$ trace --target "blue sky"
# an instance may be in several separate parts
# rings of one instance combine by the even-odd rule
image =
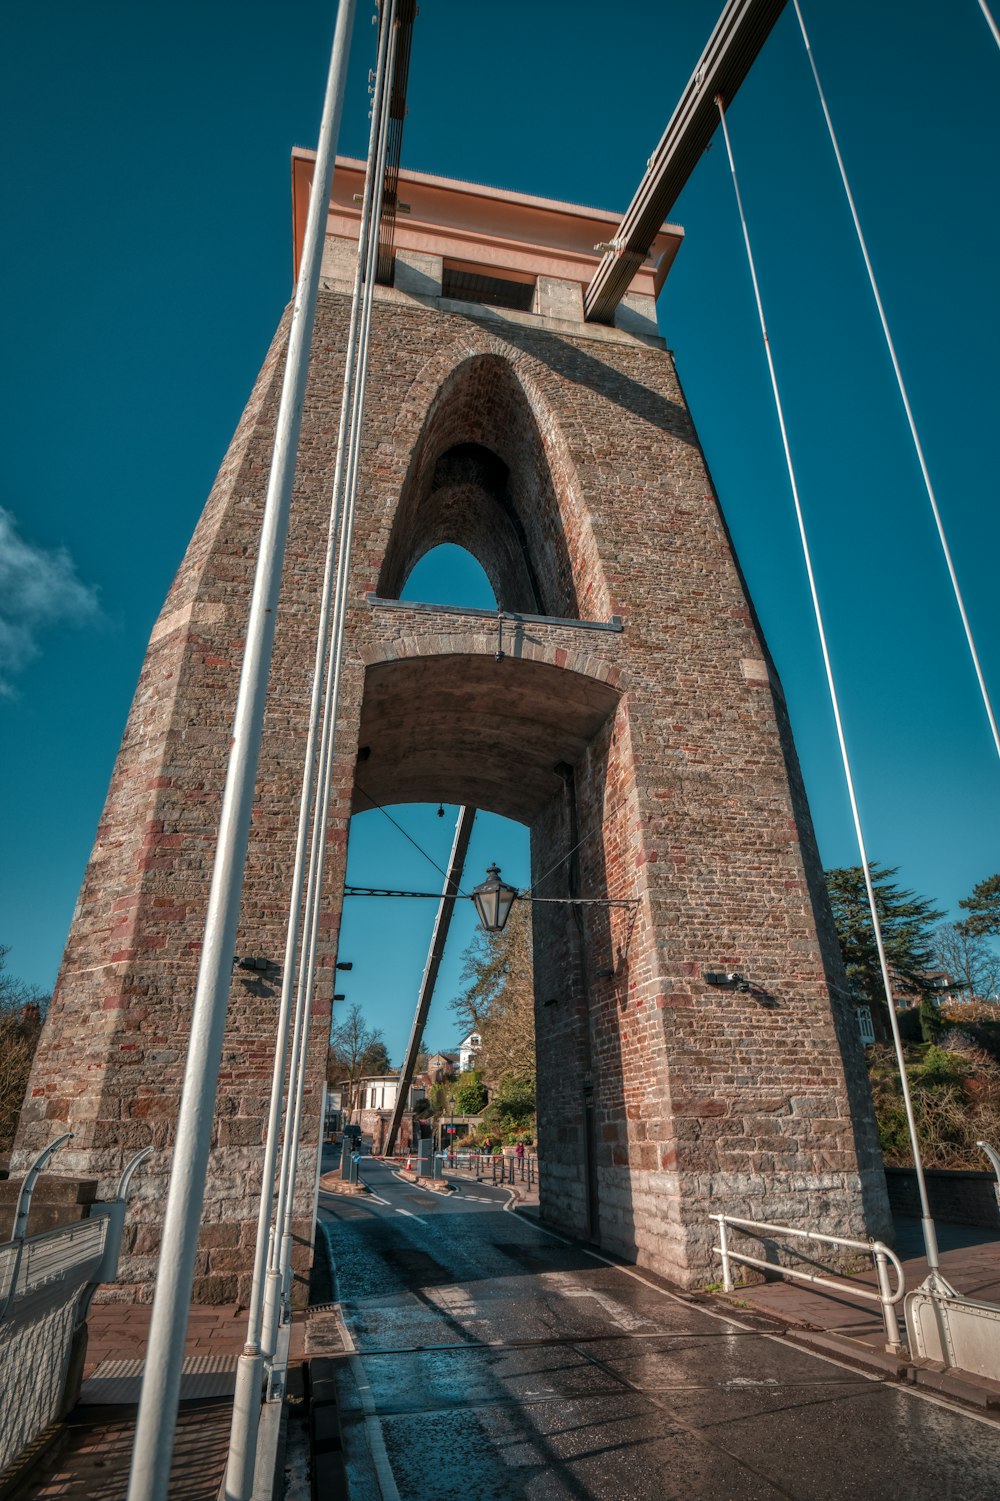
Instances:
[[[0,875],[0,941],[12,945],[11,969],[44,987],[52,984],[147,640],[290,290],[289,151],[315,142],[333,10],[320,3],[37,3],[10,11],[0,66],[0,183],[9,226],[0,246],[5,341],[0,539],[0,742],[6,855]],[[729,115],[873,856],[947,909],[999,866],[1000,775],[790,6]],[[806,0],[805,13],[872,249],[988,678],[1000,701],[1000,641],[995,604],[999,525],[996,504],[1000,58],[975,0],[897,5],[888,0]],[[516,1],[502,8],[425,0],[416,25],[403,165],[614,209],[624,208],[717,15],[717,0],[644,1],[618,29],[597,0]],[[724,152],[717,138],[672,214],[688,234],[660,301],[660,325],[671,347],[788,699],[824,862],[854,863],[856,856]],[[356,901],[342,951],[356,965],[345,986],[400,1053],[424,957],[433,904],[409,903],[404,914]],[[437,877],[377,812],[356,820],[351,879],[423,885]],[[363,156],[367,131],[365,85],[375,33],[361,4],[340,150]],[[527,880],[526,844],[516,831],[483,821],[470,852],[470,880],[494,857],[514,879]],[[428,1036],[437,1045],[456,1036],[447,1011],[471,920],[453,938]],[[454,822],[428,809],[395,813],[443,865]],[[399,921],[391,964],[379,938]]]

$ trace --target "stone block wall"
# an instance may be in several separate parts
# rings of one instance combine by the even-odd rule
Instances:
[[[301,1270],[308,1258],[309,1212],[349,816],[373,801],[461,800],[517,818],[532,828],[533,872],[543,894],[629,898],[630,907],[535,909],[543,1213],[686,1283],[708,1274],[708,1213],[715,1208],[881,1235],[888,1211],[859,1044],[842,996],[843,981],[781,692],[754,617],[669,355],[655,338],[479,308],[388,288],[376,303],[330,819],[317,1011],[310,1048],[310,1103],[297,1203]],[[287,329],[282,324],[151,639],[29,1088],[16,1148],[22,1159],[67,1126],[76,1132],[64,1166],[99,1178],[104,1192],[130,1152],[155,1144],[129,1225],[121,1270],[137,1297],[150,1295]],[[281,961],[349,300],[331,288],[319,299],[237,951]],[[206,1302],[246,1297],[277,1001],[277,979],[234,970],[196,1289]],[[475,551],[510,612],[501,660],[496,617],[398,606],[391,601],[425,547],[447,539]],[[747,972],[757,987],[750,996],[711,990],[706,968]]]

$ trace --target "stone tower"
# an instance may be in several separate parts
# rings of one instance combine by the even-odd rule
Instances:
[[[686,1285],[710,1276],[711,1212],[724,1211],[858,1235],[884,1233],[889,1214],[857,1029],[849,1006],[782,692],[755,618],[670,357],[656,331],[654,300],[682,236],[665,225],[611,328],[584,323],[581,299],[615,215],[406,172],[398,185],[411,211],[396,222],[394,282],[375,302],[320,965],[333,970],[351,808],[440,799],[498,812],[530,827],[535,893],[636,900],[632,908],[538,904],[534,910],[542,1207],[547,1218]],[[288,322],[282,322],[149,644],[21,1118],[20,1160],[67,1127],[76,1132],[60,1166],[109,1182],[134,1148],[157,1146],[130,1224],[122,1272],[147,1297],[158,1237]],[[277,965],[282,954],[293,845],[363,166],[341,159],[335,177],[237,951]],[[196,1292],[206,1302],[247,1295],[276,1007],[275,969],[234,970]],[[503,657],[497,613],[401,603],[398,595],[420,555],[445,540],[464,546],[482,562],[503,612]],[[297,1227],[305,1249],[332,974],[316,985],[326,1002],[312,1033],[311,1090]],[[296,235],[304,221],[312,156],[296,153],[293,176]],[[753,991],[724,990],[704,981],[716,969],[748,974]]]

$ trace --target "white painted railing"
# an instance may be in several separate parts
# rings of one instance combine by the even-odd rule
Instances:
[[[134,1171],[149,1154],[149,1149],[133,1158],[123,1174],[115,1198],[92,1206],[89,1219],[31,1236],[26,1235],[32,1190],[37,1178],[63,1137],[40,1154],[25,1177],[18,1203],[12,1240],[0,1246],[0,1471],[11,1465],[48,1425],[62,1417],[75,1400],[83,1349],[84,1327],[92,1298],[99,1284],[115,1279],[125,1208],[124,1195]]]
[[[874,1240],[863,1241],[718,1214],[709,1217],[718,1223],[719,1244],[711,1249],[722,1259],[723,1286],[726,1293],[734,1290],[731,1263],[735,1261],[767,1272],[851,1295],[881,1305],[886,1335],[886,1348],[895,1354],[903,1349],[896,1309],[906,1293],[903,1267],[892,1250],[882,1242]],[[834,1277],[785,1266],[731,1248],[727,1231],[731,1228],[754,1237],[775,1236],[862,1252],[872,1257],[879,1288],[875,1290],[843,1276]],[[896,1272],[896,1289],[890,1287],[889,1268],[890,1264]]]

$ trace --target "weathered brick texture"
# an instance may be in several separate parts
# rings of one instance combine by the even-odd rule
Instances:
[[[388,292],[376,300],[331,817],[310,1100],[298,1209],[303,1261],[349,817],[372,800],[464,800],[529,824],[537,894],[635,898],[635,908],[535,907],[542,1208],[549,1218],[686,1284],[709,1276],[710,1212],[724,1210],[859,1235],[887,1230],[885,1187],[863,1069],[781,690],[760,635],[669,355],[656,341]],[[95,1175],[106,1192],[127,1154],[150,1142],[160,1149],[141,1177],[122,1273],[142,1298],[156,1269],[158,1237],[287,329],[282,324],[150,643],[30,1084],[17,1145],[22,1158],[68,1124],[77,1135],[61,1155],[63,1170]],[[320,296],[237,951],[281,959],[350,299],[329,286]],[[206,1301],[246,1296],[273,1044],[276,985],[234,972],[196,1291]],[[479,556],[505,608],[550,619],[506,622],[501,662],[495,617],[388,604],[424,549],[453,539]],[[710,989],[703,971],[732,968],[751,976],[753,995]],[[587,628],[620,615],[621,631]]]

